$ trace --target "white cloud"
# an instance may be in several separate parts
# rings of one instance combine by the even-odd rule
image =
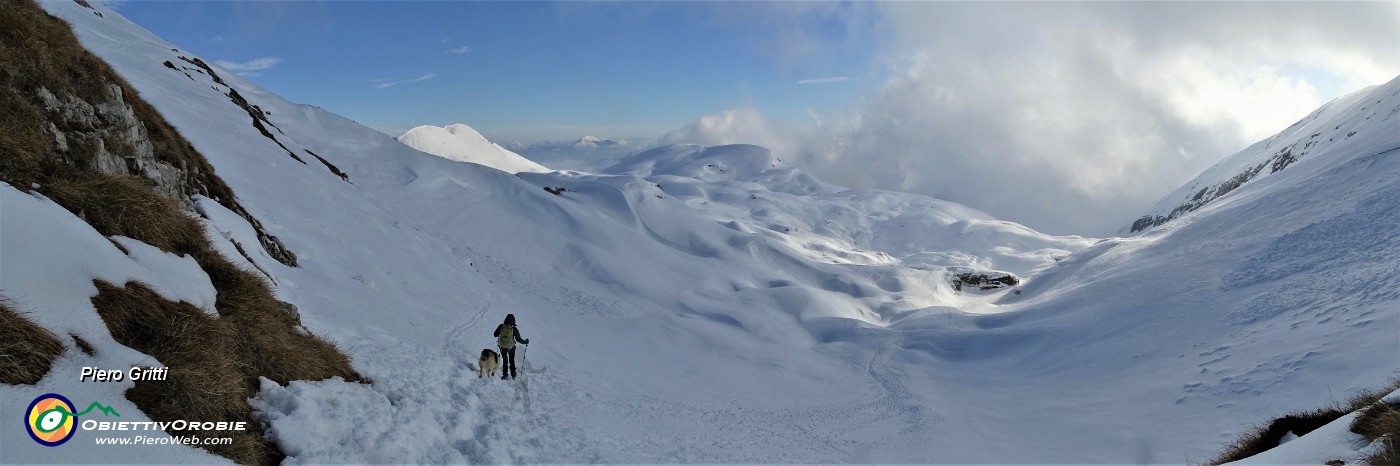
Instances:
[[[215,62],[219,66],[231,71],[238,72],[251,72],[265,70],[270,68],[282,62],[282,58],[272,57],[263,57],[244,62],[232,62],[220,60]]]
[[[472,50],[470,46],[465,45],[460,47],[446,50],[447,53],[462,54],[466,53]]]
[[[796,134],[781,129],[768,122],[759,111],[752,107],[742,107],[700,117],[696,121],[667,133],[658,139],[658,144],[696,144],[709,146],[735,144],[750,144],[762,146],[771,150],[780,157],[797,152],[797,146],[802,142]]]
[[[380,89],[406,84],[424,81],[432,79],[435,77],[435,73],[429,73],[415,78],[413,78],[404,80],[380,83],[376,87]]]
[[[1388,80],[1400,72],[1400,25],[1392,21],[1400,12],[1394,3],[1122,3],[1054,4],[949,3],[882,3],[894,34],[878,61],[889,78],[842,114],[824,115],[811,133],[795,133],[770,125],[756,109],[739,109],[704,117],[667,135],[662,141],[710,144],[740,142],[766,145],[820,177],[839,184],[923,193],[959,202],[1049,233],[1111,235],[1131,222],[1156,200],[1227,155],[1288,126],[1330,98],[1323,85],[1346,91]]]
[[[1351,83],[1377,84],[1400,73],[1400,33],[1394,4],[1222,4],[1200,3],[1040,4],[890,3],[897,33],[896,49],[887,56],[892,78],[850,112],[855,115],[834,129],[845,150],[808,150],[806,159],[820,175],[851,176],[874,186],[939,195],[1051,233],[1112,234],[1169,191],[1231,153],[1279,131],[1323,103],[1316,85],[1295,70],[1306,69]]]
[[[841,82],[847,81],[851,78],[844,76],[834,76],[836,77],[831,77],[801,80],[796,83],[802,85],[815,84],[819,84]]]

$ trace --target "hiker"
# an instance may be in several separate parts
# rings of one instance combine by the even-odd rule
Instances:
[[[519,331],[515,325],[515,318],[513,314],[508,314],[503,323],[498,326],[493,334],[497,338],[502,360],[502,366],[501,371],[503,380],[516,378],[517,372],[515,361],[515,346],[517,342],[528,345],[530,340],[522,338]]]

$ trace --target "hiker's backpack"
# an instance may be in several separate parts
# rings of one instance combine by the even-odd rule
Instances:
[[[515,327],[507,325],[502,327],[498,339],[498,346],[505,349],[509,349],[515,347]]]

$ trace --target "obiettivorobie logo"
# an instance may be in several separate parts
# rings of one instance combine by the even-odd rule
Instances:
[[[76,431],[77,419],[95,409],[102,411],[105,415],[121,417],[115,410],[98,402],[94,402],[81,412],[77,412],[73,403],[61,395],[54,393],[47,393],[36,398],[25,412],[25,420],[28,433],[39,444],[51,447],[59,446],[71,439]]]
[[[96,445],[232,445],[233,438],[229,436],[218,437],[217,432],[247,431],[248,421],[194,421],[179,419],[168,421],[101,421],[94,419],[78,420],[94,410],[99,410],[107,416],[121,416],[117,411],[98,402],[94,402],[81,412],[76,412],[76,407],[70,400],[56,393],[47,393],[36,398],[24,413],[27,433],[39,444],[51,447],[62,445],[72,438],[77,430],[104,432],[160,432],[160,435],[148,435],[105,437],[98,436]],[[182,432],[196,435],[164,435],[164,433]]]

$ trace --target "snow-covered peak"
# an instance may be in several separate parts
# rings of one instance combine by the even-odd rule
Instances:
[[[624,146],[628,144],[628,141],[624,139],[611,139],[590,135],[586,135],[569,145],[578,149],[589,149],[601,147],[616,146]]]
[[[512,173],[527,172],[548,172],[550,169],[506,149],[488,140],[476,130],[465,124],[453,124],[443,127],[424,125],[413,128],[396,138],[401,142],[420,151],[457,161],[481,164]]]

